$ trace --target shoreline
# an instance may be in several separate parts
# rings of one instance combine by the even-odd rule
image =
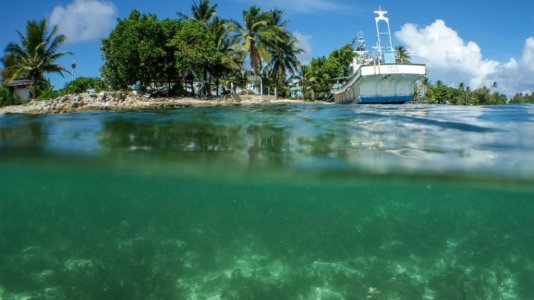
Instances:
[[[27,103],[23,104],[0,107],[0,117],[9,114],[55,114],[98,111],[139,110],[148,109],[198,107],[231,106],[256,105],[289,104],[307,104],[314,103],[331,104],[330,102],[281,99],[275,99],[271,96],[243,96],[233,97],[229,99],[218,98],[208,99],[202,99],[187,97],[172,97],[150,98],[143,95],[136,95],[131,92],[101,92],[93,94],[86,93],[63,96],[48,100],[31,100]]]

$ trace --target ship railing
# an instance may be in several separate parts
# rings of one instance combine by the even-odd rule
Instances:
[[[354,84],[361,76],[361,68],[365,66],[360,66],[353,76],[349,77],[348,76],[349,80],[339,88],[334,88],[334,87],[331,89],[333,93],[335,93],[339,94],[345,92],[347,88]],[[343,77],[346,78],[348,77]]]

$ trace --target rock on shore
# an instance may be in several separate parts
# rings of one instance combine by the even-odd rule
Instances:
[[[272,97],[251,96],[245,97],[236,96],[227,98],[202,99],[188,98],[151,98],[146,95],[137,95],[131,92],[102,92],[98,93],[86,93],[62,96],[48,100],[32,100],[26,104],[20,105],[7,106],[0,109],[0,115],[8,113],[43,114],[50,113],[64,113],[101,110],[129,110],[159,108],[201,107],[206,106],[270,104],[275,103],[281,104],[286,103],[304,103],[304,101],[298,100],[277,100]]]

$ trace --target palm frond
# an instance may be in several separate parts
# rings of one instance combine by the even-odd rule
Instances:
[[[57,52],[59,48],[66,40],[65,35],[58,35],[59,30],[57,26],[52,27],[49,33],[45,19],[40,21],[29,21],[26,26],[26,33],[17,32],[21,41],[17,44],[13,43],[8,44],[5,50],[6,55],[3,61],[5,68],[4,74],[8,75],[8,80],[13,80],[23,78],[31,79],[33,82],[34,96],[38,96],[39,90],[43,85],[46,80],[44,76],[45,73],[57,73],[62,74],[69,71],[66,67],[55,63],[59,58],[73,53],[67,52]]]

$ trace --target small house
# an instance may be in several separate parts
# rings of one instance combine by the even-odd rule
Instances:
[[[6,85],[6,86],[12,95],[17,99],[25,102],[29,100],[32,96],[31,87],[33,83],[31,80],[14,80],[7,84]]]
[[[303,90],[300,84],[300,80],[297,78],[293,78],[290,80],[289,87],[290,85],[291,97],[292,99],[296,99],[303,98]]]

